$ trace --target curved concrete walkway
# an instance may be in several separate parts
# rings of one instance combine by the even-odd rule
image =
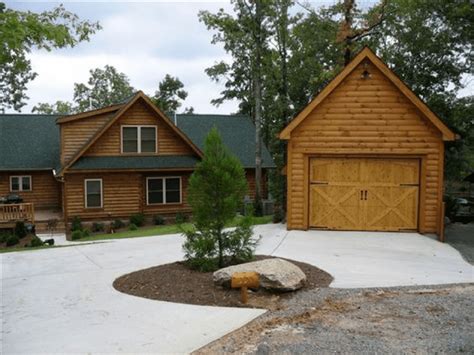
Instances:
[[[119,276],[132,271],[182,259],[181,237],[177,235],[118,240],[92,244],[35,251],[1,254],[2,330],[2,353],[13,353],[182,353],[194,350],[245,324],[264,312],[263,310],[194,306],[149,300],[122,294],[113,289],[112,281]],[[264,225],[255,228],[256,235],[263,235],[257,252],[290,258],[314,264],[330,273],[336,278],[331,287],[364,287],[473,282],[474,267],[464,261],[458,252],[450,246],[417,234],[333,232],[319,231],[287,231],[283,225]]]

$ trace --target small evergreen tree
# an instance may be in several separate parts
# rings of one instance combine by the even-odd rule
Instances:
[[[225,263],[225,257],[234,258],[235,254],[233,245],[242,245],[235,240],[240,234],[248,245],[252,243],[248,235],[251,231],[250,223],[243,223],[233,232],[224,231],[224,227],[234,218],[243,201],[247,188],[244,170],[239,160],[230,153],[224,145],[217,129],[213,128],[206,138],[203,159],[197,166],[195,171],[190,178],[188,188],[188,199],[193,211],[193,218],[195,225],[195,229],[191,231],[185,231],[186,240],[183,246],[189,264],[201,270],[213,270],[216,266],[223,267]],[[245,258],[249,256],[247,251]],[[239,252],[239,256],[244,254]],[[254,255],[250,253],[250,258]]]

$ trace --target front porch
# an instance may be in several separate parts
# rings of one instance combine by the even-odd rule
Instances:
[[[42,208],[35,210],[34,203],[17,203],[13,204],[0,204],[0,229],[9,229],[14,228],[16,223],[19,221],[36,225],[36,232],[44,232],[49,231],[60,232],[64,232],[65,229],[62,211],[56,208],[52,208],[48,209]]]

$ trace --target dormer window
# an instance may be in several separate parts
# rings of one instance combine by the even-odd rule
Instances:
[[[133,126],[127,125],[122,127],[122,153],[157,153],[157,130],[156,126]]]

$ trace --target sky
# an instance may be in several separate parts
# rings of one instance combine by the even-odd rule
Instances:
[[[211,100],[218,97],[223,88],[222,83],[213,83],[205,73],[205,69],[222,60],[230,61],[230,57],[225,53],[222,47],[211,43],[212,34],[198,18],[198,13],[201,9],[216,12],[221,8],[232,11],[230,4],[226,1],[210,1],[206,2],[192,1],[90,1],[76,2],[62,1],[66,9],[75,13],[82,19],[99,22],[103,28],[93,36],[89,42],[83,42],[73,48],[57,49],[50,51],[34,49],[29,55],[33,70],[39,74],[28,86],[28,103],[21,111],[27,114],[39,102],[53,103],[58,100],[72,101],[74,83],[87,82],[90,69],[111,65],[128,76],[133,87],[152,96],[166,73],[178,77],[183,83],[188,96],[181,108],[192,106],[197,113],[212,113],[229,114],[237,111],[238,102],[229,100],[218,107],[211,104]],[[17,1],[6,1],[7,7],[20,10],[29,10],[37,12],[54,9],[61,2]],[[336,0],[318,0],[311,3],[315,5],[333,5]],[[377,0],[358,1],[361,6],[373,4]]]

